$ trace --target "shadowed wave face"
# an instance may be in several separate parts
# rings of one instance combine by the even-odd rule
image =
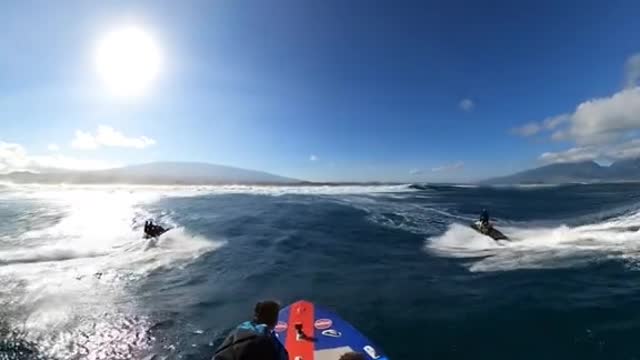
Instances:
[[[638,332],[640,234],[640,191],[635,184],[618,185],[583,185],[544,187],[461,187],[457,186],[233,187],[13,187],[0,189],[0,359],[54,359],[83,358],[142,359],[146,357],[208,359],[230,328],[251,317],[255,301],[271,297],[285,303],[307,298],[335,310],[383,348],[394,359],[630,358],[639,355],[635,343]],[[499,244],[469,228],[483,207],[489,209],[496,226],[514,241]],[[149,217],[173,229],[154,241],[142,240],[142,226]]]

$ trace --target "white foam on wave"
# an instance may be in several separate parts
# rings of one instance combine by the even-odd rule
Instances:
[[[10,191],[0,193],[0,198],[23,198],[54,199],[65,198],[69,196],[100,192],[116,195],[130,195],[140,199],[149,200],[170,196],[175,197],[186,197],[213,194],[245,194],[278,196],[290,194],[307,195],[371,194],[386,193],[411,192],[416,191],[409,188],[408,184],[397,184],[395,185],[223,185],[189,186],[153,185],[13,185]]]
[[[46,206],[57,210],[62,218],[51,226],[12,235],[6,242],[11,245],[0,251],[0,262],[5,264],[91,258],[102,256],[118,256],[132,248],[142,251],[151,242],[141,239],[141,230],[139,222],[152,216],[141,206],[159,199],[163,195],[155,191],[146,189],[136,191],[100,187],[91,188],[73,188],[62,191],[41,191],[30,195],[49,202]],[[215,247],[219,242],[196,236],[189,235],[185,229],[172,229],[160,244],[177,243],[172,247],[158,247],[170,251],[181,253],[192,250],[196,252],[210,244]],[[162,223],[173,227],[177,226],[166,213],[162,218]]]
[[[476,184],[453,184],[449,186],[453,187],[467,189],[471,188],[472,189],[478,188],[480,186]]]
[[[564,187],[568,185],[585,185],[580,183],[565,184],[561,183],[562,184],[505,184],[485,185],[488,187],[500,189],[511,189],[528,190],[532,190],[548,188]]]
[[[54,261],[61,261],[80,258],[86,258],[102,256],[108,253],[95,250],[79,251],[75,249],[56,246],[44,246],[34,249],[15,250],[3,251],[0,255],[0,265],[5,265],[27,263],[32,263]]]
[[[144,205],[158,199],[161,194],[147,189],[140,191],[105,189],[80,189],[74,188],[56,191],[38,191],[28,195],[59,214],[60,218],[46,226],[36,230],[15,233],[3,238],[3,246],[0,250],[0,308],[20,306],[18,310],[13,310],[13,323],[21,324],[33,334],[54,334],[58,331],[66,333],[74,331],[77,317],[88,319],[110,312],[118,313],[117,308],[123,304],[134,307],[137,299],[130,292],[131,284],[144,279],[155,271],[163,269],[183,268],[195,259],[224,245],[224,241],[210,239],[204,236],[190,233],[187,229],[176,227],[155,240],[142,239],[141,222],[151,216],[146,211]],[[65,348],[74,340],[54,337],[50,348]],[[169,214],[163,214],[161,223],[176,226]],[[12,288],[10,295],[3,295]]]
[[[166,274],[186,268],[196,259],[218,249],[225,244],[224,240],[213,239],[191,232],[172,219],[171,212],[154,213],[161,224],[175,227],[156,239],[148,240],[142,238],[142,223],[152,216],[145,205],[168,196],[189,196],[203,194],[200,189],[141,187],[35,187],[0,191],[0,205],[24,204],[15,209],[25,209],[23,214],[13,214],[16,227],[10,234],[0,236],[0,315],[10,326],[14,325],[26,334],[26,339],[42,345],[43,356],[49,358],[77,358],[79,345],[89,358],[114,358],[114,349],[123,351],[131,357],[128,347],[132,342],[148,340],[144,333],[153,325],[145,318],[148,311],[143,284],[157,271],[168,270]]]
[[[472,217],[454,213],[445,208],[433,206],[429,201],[430,197],[425,195],[397,194],[385,195],[384,198],[372,196],[359,196],[355,195],[347,196],[342,196],[334,200],[340,203],[347,204],[354,208],[365,211],[368,215],[368,219],[376,224],[388,227],[402,230],[418,234],[423,234],[432,233],[432,229],[425,225],[437,218],[441,218],[456,221],[473,221]],[[399,199],[401,200],[408,196],[419,199],[420,203],[397,201],[392,201]]]
[[[143,275],[151,271],[163,268],[182,267],[204,254],[217,249],[226,244],[223,240],[214,241],[203,236],[192,234],[183,228],[179,227],[170,230],[159,237],[135,242],[125,249],[126,255],[111,256],[111,260],[115,263],[111,266],[118,269],[118,271],[125,270],[138,275]]]
[[[508,227],[499,229],[510,237],[510,241],[502,241],[496,242],[465,225],[452,224],[444,234],[426,239],[425,250],[438,256],[468,259],[467,264],[471,271],[503,271],[521,269],[559,268],[581,266],[596,261],[613,258],[628,259],[640,259],[640,212],[628,216],[624,216],[601,223],[571,227],[564,225],[549,227],[528,228]]]

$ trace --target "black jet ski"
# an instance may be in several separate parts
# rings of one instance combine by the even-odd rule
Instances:
[[[482,234],[490,237],[494,240],[509,240],[509,238],[502,233],[496,229],[490,224],[489,226],[482,226],[478,220],[470,225],[470,227]]]
[[[145,239],[156,238],[163,234],[171,229],[172,228],[165,228],[159,225],[154,224],[151,222],[147,222],[149,223],[145,224],[144,231],[144,237]]]

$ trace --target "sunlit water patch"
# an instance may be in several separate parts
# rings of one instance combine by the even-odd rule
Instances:
[[[230,328],[249,318],[255,301],[272,297],[285,304],[300,299],[313,300],[335,310],[384,348],[392,359],[632,358],[640,356],[635,341],[639,330],[640,260],[640,192],[633,183],[525,188],[427,185],[335,186],[51,186],[25,185],[0,187],[0,329],[0,359],[209,359]],[[498,243],[468,227],[484,206],[489,209],[497,227],[513,240]],[[142,225],[149,217],[172,229],[157,239],[142,239]]]

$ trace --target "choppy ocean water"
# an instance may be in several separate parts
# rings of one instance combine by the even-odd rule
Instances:
[[[457,186],[403,186],[261,187],[139,187],[117,186],[70,187],[6,186],[0,192],[0,359],[209,359],[229,329],[249,317],[255,301],[271,297],[285,304],[305,298],[335,310],[383,348],[392,359],[566,359],[634,359],[640,357],[640,184],[539,187],[482,188]],[[490,210],[498,227],[514,241],[498,244],[467,227],[483,206]],[[175,228],[156,241],[142,240],[141,226],[148,217]]]

